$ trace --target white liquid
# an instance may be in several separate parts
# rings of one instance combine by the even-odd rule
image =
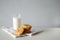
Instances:
[[[20,18],[16,17],[13,17],[13,29],[16,30],[19,26],[20,28],[21,23],[20,22]]]

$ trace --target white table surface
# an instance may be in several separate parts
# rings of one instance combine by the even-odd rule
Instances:
[[[28,36],[16,38],[15,40],[60,40],[60,28],[45,28],[47,29],[43,29],[42,32],[40,32],[36,34],[31,37],[28,37]],[[0,40],[14,40],[13,36],[12,38],[11,36],[0,29]],[[38,29],[37,28],[37,30],[38,30]]]

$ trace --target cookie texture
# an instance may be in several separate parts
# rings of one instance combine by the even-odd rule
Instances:
[[[30,33],[31,31],[32,26],[28,24],[22,24],[24,25],[20,26],[24,28],[24,32],[26,33]]]
[[[20,27],[21,28],[17,28],[17,30],[13,33],[17,36],[21,36],[23,34],[24,30],[24,29]]]

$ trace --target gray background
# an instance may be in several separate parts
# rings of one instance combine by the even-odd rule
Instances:
[[[60,25],[60,0],[0,0],[0,26],[3,25],[8,27],[12,27],[12,20],[13,16],[14,16],[20,13],[21,15],[21,20],[22,24],[27,23],[33,25],[31,26],[35,26],[38,27],[36,26],[43,27],[59,27]]]

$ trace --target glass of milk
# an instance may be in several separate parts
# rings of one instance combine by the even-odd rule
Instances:
[[[15,30],[19,27],[21,26],[21,15],[19,14],[15,16],[13,16],[13,29]]]

